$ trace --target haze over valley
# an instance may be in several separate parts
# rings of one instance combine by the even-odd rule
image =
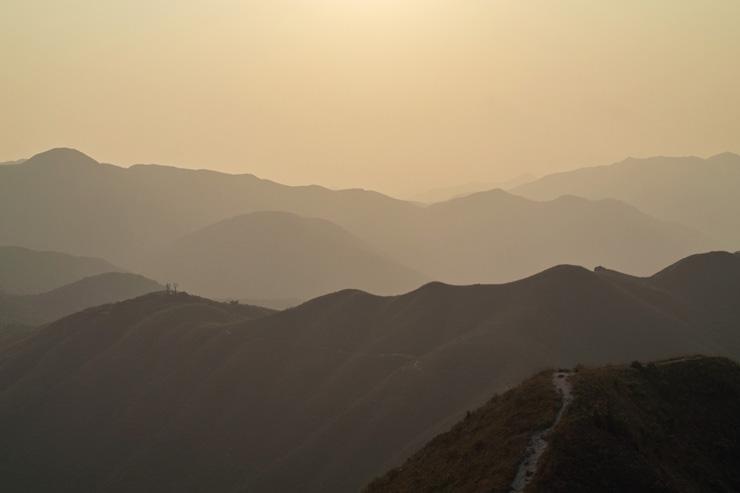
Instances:
[[[445,0],[39,1],[4,0],[0,19],[0,493],[740,493],[740,63],[740,1]]]
[[[694,252],[731,248],[733,233],[721,236],[699,219],[716,210],[737,210],[739,199],[730,193],[701,197],[702,213],[668,197],[655,176],[653,160],[630,167],[635,181],[643,184],[642,196],[648,196],[647,185],[655,183],[654,195],[665,205],[653,216],[606,191],[588,198],[567,194],[530,199],[497,188],[429,205],[407,202],[366,190],[332,190],[318,186],[291,187],[250,175],[234,175],[151,165],[124,168],[98,162],[74,149],[56,149],[37,154],[21,163],[0,168],[0,216],[5,223],[18,225],[0,232],[1,243],[27,248],[56,250],[68,254],[100,257],[163,282],[180,282],[182,288],[220,299],[305,299],[345,288],[356,288],[379,294],[401,293],[430,280],[461,284],[508,282],[561,263],[608,267],[643,276]],[[716,176],[715,168],[706,168],[690,160],[693,179],[678,181],[672,189],[676,197],[693,196],[701,173]],[[733,177],[740,176],[740,156],[727,154],[708,160],[712,163],[721,161],[723,186],[730,187]],[[686,173],[686,159],[676,158],[679,178],[672,177],[668,168],[664,180],[676,181]],[[735,231],[736,216],[723,212],[726,231]],[[40,194],[32,207],[21,206],[30,193]],[[547,177],[523,187],[522,191],[531,190]]]
[[[341,491],[407,491],[407,481],[394,468],[408,459],[420,471],[430,466],[414,452],[492,396],[547,368],[571,368],[702,354],[740,358],[740,254],[714,250],[734,241],[698,219],[716,210],[740,209],[733,194],[702,195],[701,207],[686,208],[680,197],[697,196],[696,180],[712,180],[722,170],[723,185],[738,175],[740,156],[726,154],[704,161],[683,158],[634,161],[543,178],[509,191],[487,190],[428,205],[404,201],[371,191],[289,186],[255,177],[150,165],[125,168],[99,162],[74,149],[53,149],[0,169],[1,220],[16,227],[3,229],[0,253],[0,421],[5,439],[0,461],[5,486],[11,491]],[[520,445],[500,445],[511,429],[505,427],[488,436],[499,460],[479,463],[487,486],[512,482]],[[621,174],[625,165],[641,191],[618,186],[626,180],[601,178],[602,186],[582,185],[582,175]],[[527,407],[533,419],[548,420],[543,399]],[[469,476],[447,464],[461,491]],[[492,400],[491,419],[512,411]],[[533,432],[538,421],[524,421],[517,438]],[[559,473],[549,473],[535,484],[559,484]],[[436,490],[439,480],[428,477],[422,490]],[[657,215],[648,214],[622,197],[631,198]],[[588,198],[556,192],[566,192],[593,191]],[[733,216],[718,215],[732,231]],[[655,178],[656,161],[666,180]],[[28,195],[37,197],[32,207],[25,206]]]

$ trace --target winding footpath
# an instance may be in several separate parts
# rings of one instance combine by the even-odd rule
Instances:
[[[523,493],[526,488],[536,473],[539,459],[543,454],[547,447],[547,442],[546,438],[551,431],[558,425],[565,412],[573,400],[572,390],[572,386],[569,380],[571,373],[570,371],[557,371],[553,373],[553,384],[556,390],[561,396],[562,401],[561,406],[552,425],[548,428],[533,435],[526,450],[524,459],[520,465],[515,478],[510,489],[510,493]]]

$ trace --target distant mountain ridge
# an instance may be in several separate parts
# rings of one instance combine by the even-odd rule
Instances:
[[[509,180],[498,182],[476,182],[459,185],[438,188],[414,195],[410,199],[414,201],[431,204],[464,197],[476,193],[489,190],[498,189],[509,190],[535,180],[535,176],[528,173],[525,173]]]
[[[13,224],[13,229],[0,229],[0,244],[11,244],[99,256],[131,270],[155,276],[144,268],[152,257],[185,236],[229,218],[260,211],[276,211],[327,220],[343,228],[390,261],[427,278],[457,283],[500,282],[512,280],[558,263],[606,265],[635,274],[646,274],[693,252],[714,249],[714,244],[697,231],[655,219],[624,204],[571,198],[545,202],[527,201],[502,191],[485,192],[426,207],[363,190],[335,191],[316,186],[290,187],[249,175],[236,175],[152,165],[139,165],[125,168],[99,163],[77,151],[59,148],[35,156],[20,164],[0,167],[0,223]],[[379,292],[398,292],[392,281],[374,288]],[[277,296],[255,293],[248,298],[292,298],[288,293]],[[243,292],[227,293],[230,298],[245,297]],[[338,264],[328,269],[338,271]]]
[[[161,279],[176,279],[184,289],[216,298],[225,298],[236,294],[239,298],[306,299],[347,288],[355,288],[380,294],[396,294],[410,290],[429,280],[424,276],[390,260],[341,227],[323,219],[307,218],[284,212],[256,212],[227,219],[181,238],[152,259],[146,270]]]
[[[317,298],[294,308],[244,320],[237,305],[219,304],[182,294],[177,299],[160,293],[85,311],[50,324],[33,337],[0,352],[0,466],[7,491],[74,491],[102,489],[113,492],[188,488],[197,491],[284,491],[329,492],[355,491],[375,477],[402,462],[426,442],[497,393],[542,369],[646,360],[699,353],[740,357],[739,255],[719,252],[693,256],[644,279],[602,269],[595,272],[576,266],[558,266],[512,284],[455,286],[434,282],[400,296],[381,297],[350,289]],[[716,309],[704,310],[709,297]]]
[[[252,175],[233,175],[203,170],[189,170],[163,166],[141,165],[125,168],[99,163],[78,151],[67,149],[55,149],[37,155],[20,164],[0,168],[0,222],[15,225],[12,230],[0,230],[0,243],[102,256],[129,267],[134,266],[152,249],[205,226],[235,215],[263,210],[278,210],[327,219],[342,225],[351,224],[355,230],[372,231],[381,227],[376,220],[378,216],[394,218],[417,207],[377,193],[357,190],[334,191],[318,186],[292,187],[260,179]]]
[[[96,258],[78,257],[57,252],[37,251],[19,247],[7,246],[0,246],[0,291],[9,294],[36,294],[52,290],[88,276],[110,272],[118,272],[123,270],[106,261]]]
[[[27,325],[38,325],[47,323],[87,308],[107,303],[116,302],[164,289],[159,283],[139,275],[124,273],[112,272],[87,277],[69,284],[44,293],[29,295],[14,295],[0,294],[0,322],[9,322]]]
[[[630,158],[618,163],[553,174],[515,188],[511,192],[534,199],[545,200],[568,194],[592,199],[615,198],[629,203],[652,216],[681,223],[710,235],[716,239],[718,248],[737,250],[740,243],[740,195],[736,192],[740,187],[740,155],[727,152],[704,159],[697,157],[654,157],[642,159]]]
[[[592,267],[603,263],[633,274],[647,275],[661,266],[707,248],[708,243],[702,235],[680,225],[659,221],[622,202],[614,200],[593,201],[573,196],[564,196],[548,201],[535,201],[500,190],[490,190],[432,205],[422,210],[409,230],[405,244],[391,249],[401,261],[423,272],[432,272],[434,278],[454,283],[504,282],[526,276],[555,264],[569,263]]]

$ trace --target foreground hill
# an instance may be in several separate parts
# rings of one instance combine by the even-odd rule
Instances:
[[[104,260],[95,258],[79,257],[56,252],[41,252],[18,247],[0,246],[0,292],[8,294],[36,294],[52,290],[87,277],[104,273],[121,271],[117,267]]]
[[[45,293],[34,295],[0,295],[0,322],[28,325],[37,325],[50,322],[57,319],[90,307],[140,296],[147,293],[163,290],[163,286],[158,283],[140,275],[121,273],[106,273],[88,277]]]
[[[432,279],[455,283],[504,282],[519,278],[555,264],[604,265],[644,276],[690,253],[716,248],[699,233],[651,217],[617,201],[593,201],[570,197],[542,202],[528,200],[500,191],[486,192],[426,207],[364,190],[335,191],[316,186],[290,187],[248,175],[237,175],[142,164],[126,168],[100,163],[76,150],[56,149],[32,157],[20,164],[0,167],[0,224],[13,224],[13,228],[0,228],[0,243],[51,249],[107,258],[128,269],[157,277],[146,269],[153,254],[168,249],[174,242],[229,218],[261,211],[276,211],[327,220],[339,226],[394,263],[401,264]],[[299,241],[290,241],[298,257],[284,260],[299,266],[308,260]],[[248,296],[255,299],[292,298],[289,293],[255,293]],[[377,291],[396,292],[399,285],[393,278]],[[226,297],[243,298],[244,292],[228,292]],[[202,255],[212,258],[216,252],[201,248]],[[306,252],[316,245],[306,244]],[[258,262],[242,257],[239,261]]]
[[[326,220],[303,217],[284,212],[258,212],[232,218],[207,227],[184,237],[153,258],[146,270],[161,279],[176,279],[183,288],[216,298],[227,298],[235,295],[246,299],[263,297],[269,299],[291,298],[306,299],[345,288],[356,288],[380,294],[392,294],[409,291],[426,281],[421,275],[384,257],[344,229]]]
[[[11,345],[16,343],[22,339],[30,336],[39,328],[37,327],[23,324],[7,320],[0,320],[0,352]]]
[[[530,278],[504,285],[455,286],[433,283],[401,296],[381,297],[349,290],[318,298],[292,309],[245,321],[239,305],[225,305],[183,295],[175,299],[156,294],[75,314],[52,324],[0,354],[0,465],[5,491],[275,491],[352,492],[406,458],[427,441],[495,394],[546,368],[660,358],[693,353],[740,355],[737,282],[740,278],[738,255],[714,253],[689,258],[653,277],[637,278],[602,269],[596,272],[573,266],[555,267]],[[708,292],[721,310],[704,310]]]
[[[612,165],[587,168],[547,176],[513,189],[513,193],[540,200],[553,199],[562,195],[574,195],[594,199],[613,198],[623,200],[656,217],[681,223],[711,235],[717,239],[722,248],[737,249],[740,244],[740,196],[737,192],[740,187],[740,154],[724,153],[705,159],[694,157],[656,157],[644,159],[629,159]]]
[[[737,418],[740,408],[740,366],[726,359],[695,357],[659,362],[645,366],[582,369],[570,377],[574,399],[547,437],[548,445],[527,488],[526,492],[605,492],[618,491],[651,492],[707,492],[740,490],[740,423]],[[366,492],[442,491],[506,493],[510,491],[530,437],[553,423],[559,397],[554,391],[548,375],[542,374],[493,399],[445,433],[435,438],[400,467],[373,482]]]

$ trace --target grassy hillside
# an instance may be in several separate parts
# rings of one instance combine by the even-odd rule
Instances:
[[[19,341],[34,334],[38,329],[37,327],[29,326],[6,320],[0,322],[0,351],[3,351],[7,347],[18,342]]]
[[[508,492],[533,430],[545,428],[555,419],[559,398],[553,389],[550,372],[546,371],[530,379],[501,395],[495,396],[481,408],[467,413],[465,417],[449,431],[439,435],[405,462],[402,467],[392,470],[386,475],[372,482],[366,492],[488,492]]]
[[[740,367],[730,360],[711,358],[665,361],[638,367],[596,369],[580,372],[575,382],[576,399],[552,437],[552,445],[543,459],[542,469],[531,492],[563,492],[635,491],[656,492],[730,492],[740,490],[740,386]]]
[[[701,352],[740,356],[730,341],[737,340],[738,311],[701,309],[705,297],[694,298],[682,285],[697,283],[727,305],[739,295],[731,281],[740,277],[734,255],[719,253],[693,257],[680,264],[681,277],[635,278],[604,269],[596,272],[573,266],[559,266],[514,283],[499,285],[455,286],[433,283],[401,296],[381,297],[354,290],[333,293],[288,310],[246,320],[239,306],[192,298],[143,297],[64,318],[0,354],[0,466],[24,487],[15,491],[76,491],[87,489],[126,491],[189,489],[195,491],[268,491],[342,492],[356,490],[386,470],[403,462],[433,436],[449,428],[469,411],[531,375],[548,368],[654,359]],[[712,265],[712,276],[702,275]]]
[[[691,357],[630,366],[581,369],[572,377],[575,399],[548,438],[549,445],[526,492],[653,492],[658,493],[731,492],[740,490],[740,424],[737,418],[740,412],[740,366],[729,360],[719,358]],[[370,493],[407,492],[508,492],[524,449],[526,438],[553,422],[552,397],[544,393],[553,389],[548,377],[540,375],[490,402],[467,417],[450,431],[435,438],[400,467],[371,483],[366,491]]]

